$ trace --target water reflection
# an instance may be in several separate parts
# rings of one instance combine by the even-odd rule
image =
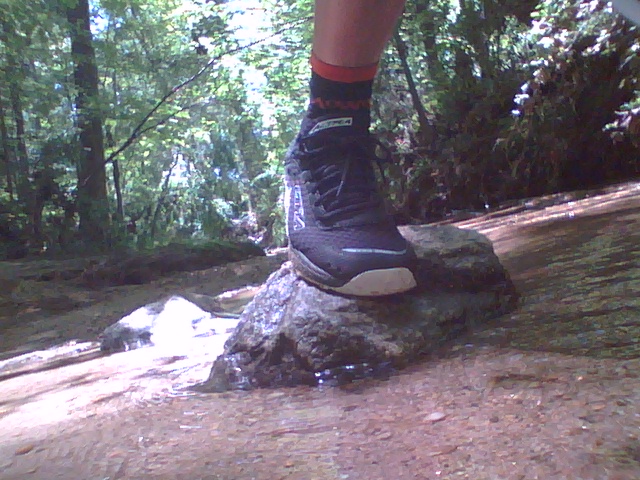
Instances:
[[[474,333],[475,342],[486,342],[517,348],[615,358],[636,358],[640,352],[640,208],[640,191],[637,184],[629,184],[608,194],[547,207],[537,212],[465,223],[463,227],[474,228],[486,234],[493,240],[496,251],[509,271],[522,297],[521,307],[510,316]]]

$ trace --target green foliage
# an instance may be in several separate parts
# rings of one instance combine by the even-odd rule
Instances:
[[[530,73],[525,61],[530,52],[526,36],[528,14],[535,4],[484,2],[451,2],[447,0],[434,2],[418,1],[408,3],[399,38],[388,50],[377,84],[376,110],[378,131],[393,141],[398,167],[391,175],[397,209],[407,218],[421,221],[440,218],[449,211],[457,209],[480,208],[504,198],[504,192],[499,187],[502,173],[495,159],[494,145],[500,129],[511,122],[514,94]],[[402,64],[398,41],[403,42],[407,48],[408,72]],[[428,117],[420,120],[414,95],[418,97]],[[413,77],[417,91],[411,92],[407,79],[408,74]]]
[[[534,195],[570,188],[580,188],[585,184],[616,180],[635,174],[639,165],[628,159],[638,158],[625,133],[632,135],[629,119],[634,116],[633,110],[638,101],[638,77],[640,70],[637,52],[640,47],[640,37],[637,29],[612,13],[610,3],[596,1],[584,2],[565,1],[541,4],[534,14],[533,26],[528,36],[530,42],[537,46],[528,63],[533,73],[516,99],[518,105],[516,121],[504,132],[499,149],[508,165],[511,178],[527,185],[525,192]]]
[[[374,128],[391,147],[395,162],[387,171],[391,199],[397,212],[408,221],[438,219],[455,209],[483,208],[506,200],[618,179],[639,172],[640,119],[638,29],[612,13],[609,3],[596,1],[413,0],[409,2],[397,37],[388,47],[375,85]],[[169,242],[243,236],[261,237],[264,246],[284,243],[284,225],[280,208],[282,160],[307,105],[313,0],[257,0],[249,2],[102,0],[92,3],[92,34],[99,74],[100,96],[92,102],[102,121],[107,161],[108,201],[96,207],[109,212],[111,245],[151,247]],[[3,238],[33,249],[76,250],[78,171],[83,152],[79,148],[73,70],[65,12],[76,0],[23,2],[0,0],[0,210]]]
[[[399,50],[390,48],[377,87],[378,130],[394,144],[398,167],[391,174],[397,210],[411,219],[436,219],[452,210],[494,206],[507,200],[599,184],[637,174],[639,165],[628,160],[637,158],[640,123],[637,97],[638,59],[638,30],[613,14],[607,2],[479,2],[409,2],[400,34],[409,46],[407,60],[436,138],[426,136],[407,88],[405,74],[399,62]]]

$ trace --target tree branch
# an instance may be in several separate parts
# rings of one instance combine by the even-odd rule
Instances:
[[[263,38],[241,45],[229,49],[217,55],[211,59],[197,72],[189,78],[175,86],[161,98],[151,110],[147,113],[120,147],[113,151],[107,158],[104,163],[105,165],[111,162],[121,153],[132,144],[143,134],[169,120],[173,115],[191,107],[187,107],[175,113],[152,126],[145,126],[156,112],[163,105],[178,92],[201,77],[215,65],[219,60],[228,55],[234,54],[253,47],[311,20],[311,17],[307,17],[292,23]]]
[[[197,106],[201,105],[201,103],[196,103],[183,107],[175,111],[163,118],[159,120],[155,123],[144,128],[140,130],[139,136],[164,124],[168,121],[173,118],[177,115],[182,112],[190,109]]]

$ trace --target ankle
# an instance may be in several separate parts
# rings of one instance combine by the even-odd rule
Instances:
[[[370,123],[370,111],[373,83],[377,68],[377,64],[361,67],[345,67],[327,64],[312,54],[311,62],[312,68],[312,75],[310,83],[310,91],[311,97],[308,112],[309,118],[317,118],[323,116],[357,116],[361,118],[366,118],[367,123]]]

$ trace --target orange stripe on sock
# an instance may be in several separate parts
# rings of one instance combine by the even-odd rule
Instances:
[[[318,97],[310,100],[310,105],[315,105],[319,108],[325,110],[350,110],[371,109],[371,99],[351,100],[324,100]]]
[[[313,52],[310,61],[312,69],[315,73],[328,80],[346,83],[352,83],[373,80],[377,72],[378,67],[378,63],[360,67],[350,67],[331,65],[326,63],[319,59]]]

